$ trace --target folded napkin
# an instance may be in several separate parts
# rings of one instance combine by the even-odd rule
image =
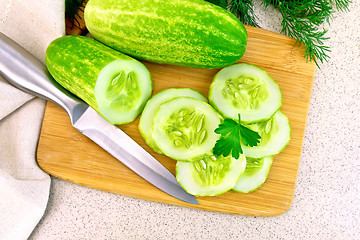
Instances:
[[[0,77],[0,217],[0,239],[27,239],[43,215],[48,201],[50,185],[50,177],[39,168],[36,162],[36,150],[44,109],[45,101],[34,97],[14,88]],[[64,0],[0,0],[0,31],[24,47],[44,63],[46,48],[51,41],[65,34],[64,17]]]

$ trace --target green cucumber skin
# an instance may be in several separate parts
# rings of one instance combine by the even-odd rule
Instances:
[[[139,59],[160,63],[202,68],[220,68],[237,62],[244,54],[247,44],[247,33],[243,24],[231,13],[215,5],[202,0],[116,0],[90,0],[85,7],[85,22],[90,33],[99,41],[121,52]]]
[[[57,82],[72,93],[80,98],[97,111],[98,111],[98,106],[95,99],[94,90],[99,72],[108,64],[113,61],[120,59],[137,61],[136,60],[112,49],[90,38],[82,36],[70,35],[68,36],[60,37],[49,44],[46,51],[46,58],[45,56],[46,65],[50,73]]]
[[[263,179],[261,180],[264,180],[260,182],[259,185],[250,189],[249,188],[245,190],[246,189],[241,189],[237,188],[237,183],[232,190],[236,192],[247,193],[253,192],[254,191],[258,189],[264,184],[267,179],[270,172],[270,170],[273,160],[273,156],[271,155],[272,156],[267,156],[263,158],[269,158],[265,160],[269,161],[268,162],[268,165],[265,167],[267,167],[266,171],[264,175],[262,175]],[[246,168],[244,172],[240,177],[238,181],[240,181],[241,177],[245,174],[246,174]],[[251,179],[251,175],[250,177],[245,176],[246,178],[254,181],[254,179]],[[255,175],[258,174],[260,173],[255,173]],[[256,178],[255,182],[257,180]]]

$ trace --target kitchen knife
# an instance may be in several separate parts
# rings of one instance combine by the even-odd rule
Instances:
[[[183,201],[193,204],[198,204],[197,200],[191,195],[184,191],[175,178],[170,172],[153,157],[122,131],[117,127],[107,121],[92,108],[63,88],[53,79],[44,65],[26,50],[6,36],[0,32],[0,75],[11,84],[24,91],[53,102],[61,106],[67,112],[74,127],[108,152],[121,162],[143,178],[158,188],[172,196]]]

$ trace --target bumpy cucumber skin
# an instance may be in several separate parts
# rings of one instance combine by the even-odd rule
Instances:
[[[220,71],[214,76],[213,80],[214,79],[211,85],[210,86],[208,98],[209,98],[209,102],[222,116],[236,120],[238,120],[237,113],[238,115],[238,113],[234,111],[233,115],[231,116],[223,111],[221,106],[220,106],[214,102],[213,96],[213,92],[220,90],[216,88],[215,89],[213,83],[218,76],[220,72]],[[268,116],[261,118],[249,120],[247,120],[246,115],[247,114],[242,114],[241,117],[241,122],[247,124],[249,124],[264,121],[271,118],[280,108],[282,104],[283,99],[282,98],[282,94],[281,89],[275,81],[273,79],[274,83],[278,86],[279,94],[280,92],[281,101],[278,107],[273,112],[273,113],[268,115]],[[246,63],[240,63],[235,65],[248,65],[252,67],[258,68],[260,70],[265,72],[268,77],[272,79],[270,75],[263,69],[255,65]]]
[[[149,122],[153,123],[153,119],[155,117],[156,113],[152,114],[149,109],[149,106],[152,106],[154,99],[156,102],[159,97],[161,98],[166,96],[166,100],[161,103],[161,104],[165,102],[169,101],[177,97],[190,97],[198,99],[202,101],[207,102],[207,98],[197,91],[193,89],[185,88],[172,88],[170,89],[166,89],[161,91],[153,96],[146,104],[140,118],[138,127],[140,134],[143,138],[148,146],[156,153],[162,154],[162,152],[156,144],[154,140],[151,135],[152,130],[152,123],[150,127],[146,126]],[[153,116],[149,116],[153,118],[152,119],[148,119],[149,115],[155,115]],[[160,106],[160,104],[156,110],[157,111]]]
[[[47,48],[45,57],[46,65],[50,73],[57,82],[65,88],[83,100],[98,112],[98,106],[95,99],[94,90],[99,72],[109,63],[119,59],[130,60],[136,61],[136,60],[112,49],[90,38],[76,35],[70,35],[68,36],[60,37],[49,44]]]
[[[245,27],[234,15],[220,7],[202,0],[90,0],[85,7],[85,20],[88,30],[96,39],[113,48],[136,58],[161,63],[202,68],[220,68],[237,62],[244,54],[247,44],[247,33]]]
[[[252,192],[256,190],[262,186],[266,180],[269,174],[273,159],[273,156],[268,156],[264,158],[268,158],[267,161],[270,161],[266,174],[264,177],[262,182],[256,187],[249,189],[246,190],[237,188],[237,184],[235,184],[234,188],[232,190],[237,192],[246,193]],[[242,177],[244,175],[241,175],[239,179],[238,180],[239,182]],[[246,169],[244,170],[246,171]],[[243,173],[244,174],[245,172]]]

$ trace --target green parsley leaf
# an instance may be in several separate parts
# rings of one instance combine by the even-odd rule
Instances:
[[[242,125],[240,119],[240,114],[238,114],[239,121],[237,123],[235,120],[228,118],[224,119],[224,122],[220,124],[214,131],[222,136],[217,140],[213,150],[214,155],[218,156],[222,155],[225,157],[231,154],[237,160],[243,152],[241,145],[241,141],[244,145],[252,147],[255,146],[260,142],[260,135],[256,132]]]

